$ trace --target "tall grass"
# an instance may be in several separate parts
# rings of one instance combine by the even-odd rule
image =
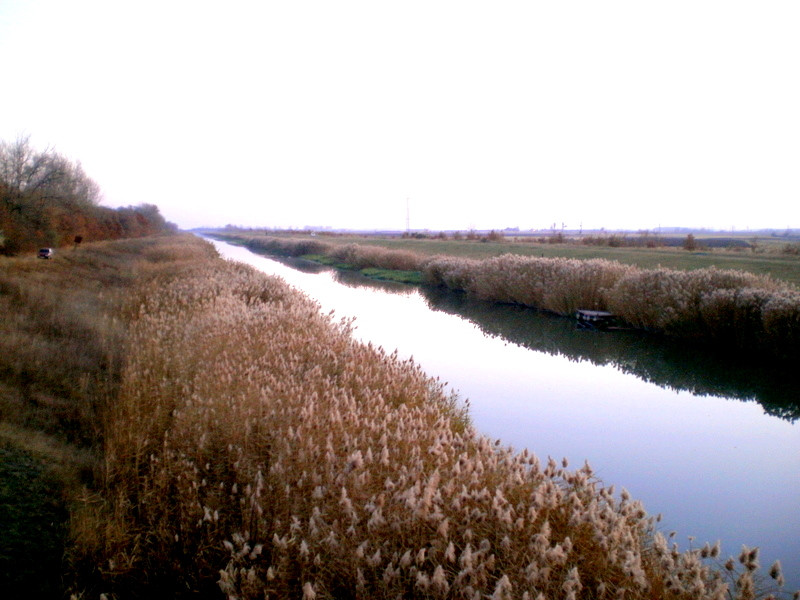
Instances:
[[[601,259],[585,260],[531,258],[507,254],[499,257],[476,261],[459,261],[451,259],[431,260],[425,267],[425,274],[429,282],[471,292],[481,299],[520,304],[570,316],[577,308],[598,309],[606,307],[606,293],[621,278],[632,271],[632,267]]]
[[[685,337],[708,338],[743,348],[754,348],[781,353],[797,352],[800,320],[800,291],[769,278],[736,271],[725,271],[711,268],[685,272],[662,269],[636,272],[620,280],[609,295],[609,308],[636,326]]]
[[[519,453],[474,432],[460,404],[413,363],[351,338],[349,324],[320,313],[316,304],[281,282],[238,264],[211,260],[161,266],[129,295],[119,315],[128,333],[119,391],[105,414],[104,490],[100,502],[86,502],[76,533],[83,565],[96,565],[95,576],[84,579],[84,589],[133,597],[154,589],[164,596],[223,594],[229,598],[583,598],[719,599],[752,597],[755,556],[748,551],[731,581],[710,563],[720,552],[711,546],[682,552],[666,541],[640,503],[599,483],[588,464],[574,471],[550,459],[543,462],[527,451]]]
[[[665,269],[640,269],[612,261],[539,258],[505,255],[481,261],[450,258],[434,258],[423,265],[426,280],[432,284],[469,292],[482,299],[520,304],[569,316],[579,309],[609,310],[634,327],[678,337],[709,341],[732,348],[756,350],[767,356],[788,358],[800,354],[800,292],[794,287],[765,276],[736,271],[711,268],[688,271]]]
[[[569,316],[578,308],[609,310],[634,327],[674,336],[715,342],[734,348],[756,350],[768,356],[791,357],[800,353],[800,292],[794,287],[765,276],[736,271],[711,268],[688,271],[665,269],[641,269],[611,261],[538,258],[505,255],[481,261],[450,258],[435,258],[424,264],[424,273],[429,283],[469,292],[482,299],[520,304]]]
[[[256,237],[244,239],[244,245],[253,250],[285,256],[296,257],[307,255],[325,255],[336,259],[340,262],[358,269],[369,268],[374,268],[400,270],[419,270],[423,257],[414,253],[403,250],[392,250],[374,246],[368,246],[356,244],[335,244],[307,238]]]
[[[52,586],[71,579],[72,564],[65,559],[63,573],[59,570],[63,557],[49,558],[56,540],[20,539],[24,531],[66,530],[66,523],[53,521],[65,507],[73,508],[98,491],[94,487],[102,478],[103,414],[118,388],[127,328],[116,315],[116,308],[132,285],[147,278],[157,262],[193,261],[216,254],[206,245],[175,236],[90,244],[56,253],[54,259],[43,261],[30,256],[0,259],[0,446],[9,446],[11,459],[0,471],[0,505],[3,515],[0,531],[0,579],[9,597],[56,597]],[[75,524],[80,516],[74,510],[69,519]],[[47,481],[46,490],[38,484]],[[4,498],[14,498],[9,505]]]
[[[587,464],[576,471],[482,438],[471,427],[462,405],[412,363],[352,340],[349,324],[319,313],[318,306],[277,279],[267,278],[246,267],[218,260],[209,244],[179,236],[91,245],[44,261],[17,259],[0,262],[0,302],[6,318],[1,322],[2,438],[56,462],[68,475],[71,538],[65,577],[77,597],[147,597],[448,598],[721,598],[728,588],[734,597],[751,598],[755,558],[749,550],[731,576],[709,565],[720,550],[705,548],[681,552],[662,537],[639,503],[598,483]],[[74,473],[70,455],[77,455],[83,475]],[[770,573],[780,582],[778,565]]]
[[[360,269],[372,267],[376,268],[406,271],[419,270],[422,258],[417,254],[403,250],[391,250],[375,246],[366,246],[355,244],[349,244],[341,246],[336,246],[328,254],[347,264]]]
[[[323,254],[360,269],[373,267],[421,272],[426,283],[468,292],[484,300],[518,304],[569,316],[579,309],[607,310],[616,314],[630,326],[672,336],[704,341],[731,349],[754,351],[765,357],[792,358],[800,355],[800,292],[795,286],[769,277],[736,270],[705,268],[688,271],[663,268],[645,269],[605,259],[542,258],[508,254],[479,260],[446,256],[427,257],[409,251],[355,244],[336,244],[304,238],[257,237],[244,242],[252,249],[292,256]]]
[[[286,256],[295,257],[310,254],[329,254],[335,247],[335,245],[317,240],[311,239],[296,239],[272,237],[258,237],[254,238],[248,238],[244,241],[244,245],[255,251],[261,251]],[[234,239],[240,239],[236,235]],[[223,234],[218,237],[225,237]]]

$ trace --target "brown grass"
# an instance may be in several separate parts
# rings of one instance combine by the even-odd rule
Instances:
[[[231,598],[384,598],[550,598],[717,598],[727,589],[720,575],[695,551],[680,553],[654,534],[653,522],[639,503],[597,483],[588,465],[572,472],[550,460],[543,464],[527,451],[520,454],[476,434],[444,389],[410,363],[353,341],[347,325],[320,314],[315,304],[282,283],[239,265],[212,261],[165,273],[131,295],[126,313],[130,321],[130,343],[119,396],[107,422],[106,503],[96,506],[96,522],[105,524],[105,533],[85,549],[103,569],[103,584],[112,591],[136,589],[145,580],[208,593],[217,585]]]
[[[753,576],[749,551],[734,573],[740,582],[738,592],[713,565],[717,552],[671,548],[638,502],[599,483],[587,464],[577,470],[513,450],[475,433],[461,405],[414,364],[352,339],[349,324],[320,313],[316,304],[283,283],[244,266],[212,258],[209,244],[177,238],[101,246],[60,264],[6,263],[1,298],[28,316],[17,336],[29,343],[50,328],[72,350],[65,338],[75,332],[86,341],[108,340],[101,353],[76,357],[76,365],[107,356],[105,371],[92,372],[76,402],[85,406],[76,431],[90,431],[85,443],[96,451],[98,483],[86,486],[73,498],[71,576],[77,596],[161,597],[300,598],[692,598],[749,597]],[[53,363],[50,344],[41,343],[33,382],[41,375],[45,391],[55,385],[44,372]],[[73,282],[74,292],[59,297],[55,284],[46,295],[40,283]],[[8,386],[15,388],[21,363],[10,359]],[[34,422],[58,430],[58,424],[33,410]],[[604,290],[605,280],[590,269],[584,277]],[[83,371],[77,366],[64,373],[73,386]],[[41,305],[41,324],[34,323],[37,312],[29,303]]]

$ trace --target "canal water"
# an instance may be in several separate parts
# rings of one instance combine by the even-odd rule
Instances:
[[[303,260],[275,260],[229,244],[213,241],[222,256],[252,265],[263,272],[279,276],[319,302],[323,311],[356,318],[355,336],[415,360],[430,375],[439,378],[469,403],[472,421],[480,432],[517,449],[527,448],[541,457],[566,458],[575,469],[588,461],[600,479],[642,501],[649,513],[664,515],[659,527],[666,536],[674,530],[681,549],[721,540],[724,558],[738,555],[743,544],[760,547],[763,568],[780,558],[789,590],[800,589],[800,387],[794,371],[735,362],[701,349],[671,344],[634,332],[595,332],[576,329],[573,321],[524,308],[481,302],[453,292],[371,281],[357,273],[335,271]]]

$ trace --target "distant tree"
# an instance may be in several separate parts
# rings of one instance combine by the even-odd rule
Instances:
[[[683,248],[689,251],[693,251],[697,249],[698,245],[694,235],[689,233],[683,243]]]
[[[27,137],[20,137],[14,143],[0,142],[0,179],[3,183],[4,201],[7,207],[19,211],[25,203],[37,203],[41,207],[45,201],[54,200],[58,202],[85,205],[95,204],[99,201],[100,191],[96,183],[87,176],[80,163],[73,163],[50,149],[40,152],[35,151],[31,146]]]
[[[99,186],[87,175],[79,162],[73,162],[49,149],[37,152],[31,145],[28,137],[19,137],[13,142],[0,142],[0,229],[5,237],[0,247],[1,254],[13,254],[40,246],[55,246],[73,243],[76,234],[88,240],[147,235],[174,228],[163,219],[155,205],[147,204],[114,210],[99,205],[101,195]]]

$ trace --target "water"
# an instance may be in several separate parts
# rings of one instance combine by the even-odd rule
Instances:
[[[324,311],[356,319],[355,336],[416,360],[429,374],[444,381],[470,403],[471,418],[479,431],[518,449],[526,447],[541,457],[567,458],[576,469],[587,459],[603,482],[625,488],[653,514],[663,513],[660,529],[666,534],[675,529],[681,549],[721,539],[723,556],[738,555],[742,545],[760,546],[762,567],[780,558],[789,590],[800,589],[800,395],[787,370],[736,364],[699,349],[663,343],[634,332],[582,332],[569,320],[518,307],[481,303],[455,293],[371,281],[355,273],[340,273],[303,261],[278,261],[251,253],[244,248],[213,242],[222,255],[279,276],[318,301]]]

